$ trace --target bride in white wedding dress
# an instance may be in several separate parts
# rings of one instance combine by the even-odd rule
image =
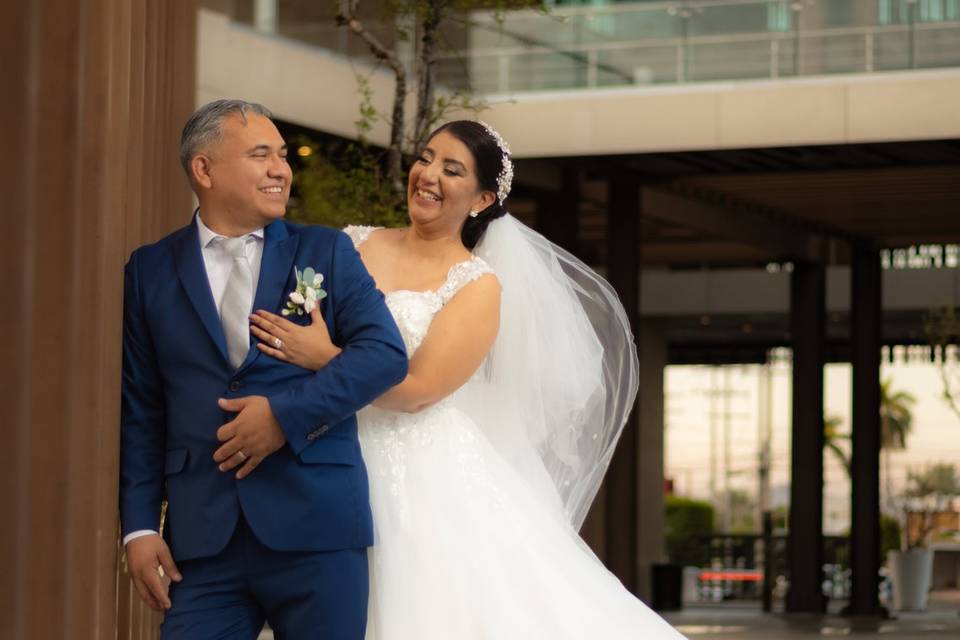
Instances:
[[[368,469],[376,538],[370,553],[370,598],[367,637],[372,640],[490,640],[675,639],[683,637],[630,593],[603,566],[576,534],[601,480],[636,393],[637,365],[629,324],[610,286],[583,264],[506,214],[503,201],[509,192],[513,169],[508,147],[496,132],[480,122],[456,121],[435,131],[411,170],[408,185],[409,229],[346,228],[396,320],[411,360],[408,378],[358,415],[363,456]],[[320,321],[303,329],[259,311],[252,328],[267,353],[309,368],[320,368],[339,352]],[[266,346],[282,336],[282,352]]]

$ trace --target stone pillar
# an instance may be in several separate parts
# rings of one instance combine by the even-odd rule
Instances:
[[[825,315],[826,279],[824,265],[816,263],[796,262],[791,280],[791,330],[793,354],[792,445],[788,556],[790,587],[786,600],[786,611],[791,612],[823,612],[825,603],[821,593],[822,571],[823,473],[823,372],[825,356]]]
[[[4,204],[4,249],[0,254],[0,276],[6,304],[0,327],[4,336],[0,382],[3,412],[0,444],[5,463],[0,466],[0,510],[4,523],[0,530],[0,635],[5,638],[116,638],[119,617],[128,625],[118,632],[122,639],[157,625],[136,606],[117,613],[128,580],[118,576],[117,501],[123,265],[132,247],[189,219],[191,200],[175,156],[180,127],[194,106],[196,4],[190,0],[35,0],[6,4],[0,27],[0,60],[4,60],[6,87],[0,110],[7,150],[0,162],[11,183]]]

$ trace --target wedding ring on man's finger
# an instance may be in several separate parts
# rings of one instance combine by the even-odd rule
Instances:
[[[237,455],[239,455],[241,459],[241,462],[243,462],[247,460],[247,456],[244,454],[242,450],[237,452]]]
[[[275,337],[273,340],[273,344],[276,350],[281,350],[283,346],[283,341],[279,338]]]

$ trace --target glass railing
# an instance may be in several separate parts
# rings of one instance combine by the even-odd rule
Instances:
[[[339,3],[334,0],[200,0],[201,7],[226,15],[233,21],[263,33],[279,36],[356,59],[374,60],[366,43],[349,33],[347,29],[337,25],[336,18]],[[396,25],[383,20],[380,15],[380,2],[369,2],[372,9],[363,15],[365,28],[384,45],[391,47],[395,45]],[[360,2],[362,6],[367,7],[367,3]]]
[[[592,2],[577,6],[548,6],[547,11],[512,11],[499,16],[489,12],[472,12],[452,21],[441,40],[447,45],[437,66],[441,84],[482,94],[671,84],[749,79],[770,79],[829,74],[858,73],[960,66],[960,0],[698,0],[663,2]],[[233,0],[232,18],[256,28],[358,58],[371,58],[365,44],[334,25],[332,4],[295,0]],[[368,25],[380,39],[393,45],[396,28],[372,15]],[[205,6],[223,5],[225,0],[202,0]],[[413,45],[401,43],[411,55]]]
[[[530,11],[512,12],[501,22],[491,13],[472,13],[469,48],[447,54],[440,71],[445,83],[485,94],[749,79],[773,79],[801,76],[960,66],[960,1],[948,0],[929,2],[850,0],[799,0],[795,1],[717,0],[693,2],[617,3],[604,6],[557,7],[545,14]]]

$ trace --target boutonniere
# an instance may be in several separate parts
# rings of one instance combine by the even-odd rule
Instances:
[[[322,274],[315,272],[310,266],[301,271],[295,268],[297,283],[296,289],[289,293],[286,307],[281,312],[284,317],[292,314],[301,315],[312,313],[319,303],[327,294],[321,287],[324,278]]]

